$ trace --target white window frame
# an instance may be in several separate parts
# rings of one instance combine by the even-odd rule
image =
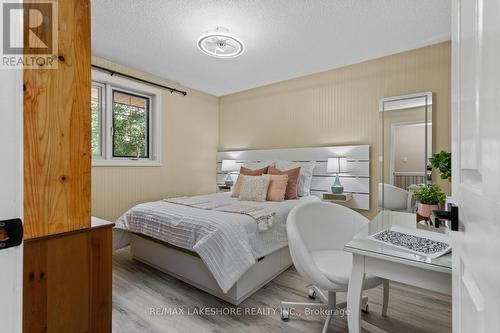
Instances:
[[[105,132],[106,124],[105,120],[106,98],[106,85],[99,82],[92,82],[92,86],[97,86],[101,89],[100,100],[101,103],[99,111],[100,112],[99,117],[100,125],[99,142],[99,146],[100,154],[96,155],[92,154],[92,160],[105,160]]]
[[[111,75],[97,70],[92,70],[92,84],[104,85],[103,96],[103,103],[101,119],[101,129],[102,133],[101,148],[102,156],[93,156],[92,163],[93,166],[161,166],[161,116],[162,104],[161,97],[162,91],[149,85],[138,82],[133,80]],[[112,157],[112,144],[113,110],[112,106],[113,102],[113,90],[117,90],[123,92],[141,96],[150,99],[149,108],[149,158],[134,158]]]

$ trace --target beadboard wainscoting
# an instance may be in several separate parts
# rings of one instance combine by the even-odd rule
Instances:
[[[158,200],[167,197],[210,193],[214,191],[215,183],[214,177],[218,138],[218,98],[192,89],[186,89],[174,83],[106,60],[101,58],[93,57],[92,63],[99,66],[114,70],[147,80],[179,88],[187,91],[187,95],[172,94],[167,90],[162,90],[162,101],[161,133],[162,141],[162,165],[156,167],[96,166],[92,167],[92,215],[108,220],[113,221],[130,208],[139,203]]]
[[[220,97],[219,134],[219,151],[280,148],[307,147],[368,144],[371,148],[371,193],[375,194],[381,177],[381,166],[378,160],[380,152],[382,134],[378,109],[380,98],[423,91],[432,91],[434,95],[433,106],[433,150],[450,150],[451,134],[450,126],[451,122],[451,57],[450,42],[445,42],[336,69]],[[371,211],[364,214],[373,218],[377,209],[377,195],[371,195]],[[450,188],[448,183],[437,178],[436,182],[445,189]]]

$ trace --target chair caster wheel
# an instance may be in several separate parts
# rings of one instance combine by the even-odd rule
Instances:
[[[315,299],[316,297],[316,291],[314,289],[310,288],[308,291],[308,297],[311,299]]]
[[[284,322],[285,321],[289,319],[289,310],[287,309],[282,309],[281,312],[281,318]]]
[[[362,306],[361,311],[364,313],[369,313],[369,306],[368,304],[364,304],[366,305]]]

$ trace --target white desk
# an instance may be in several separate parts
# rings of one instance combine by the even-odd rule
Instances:
[[[344,250],[353,254],[353,265],[348,289],[347,306],[351,310],[348,319],[349,333],[361,333],[361,316],[360,312],[362,292],[362,286],[365,274],[370,274],[391,280],[451,295],[452,284],[451,279],[451,253],[441,257],[434,259],[401,250],[366,238],[379,231],[389,228],[393,225],[402,225],[408,227],[417,228],[415,214],[387,211],[382,211],[352,240],[344,246]],[[418,225],[419,228],[437,231],[434,227]],[[442,228],[439,232],[445,232]]]

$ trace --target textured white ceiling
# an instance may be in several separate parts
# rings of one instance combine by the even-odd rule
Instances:
[[[450,0],[235,0],[92,0],[92,40],[93,54],[122,64],[127,65],[211,94],[219,96],[338,67],[431,44],[448,39],[450,35]],[[196,42],[199,36],[218,27],[226,27],[246,44],[246,51],[242,56],[232,59],[219,59],[206,56],[197,49]]]

